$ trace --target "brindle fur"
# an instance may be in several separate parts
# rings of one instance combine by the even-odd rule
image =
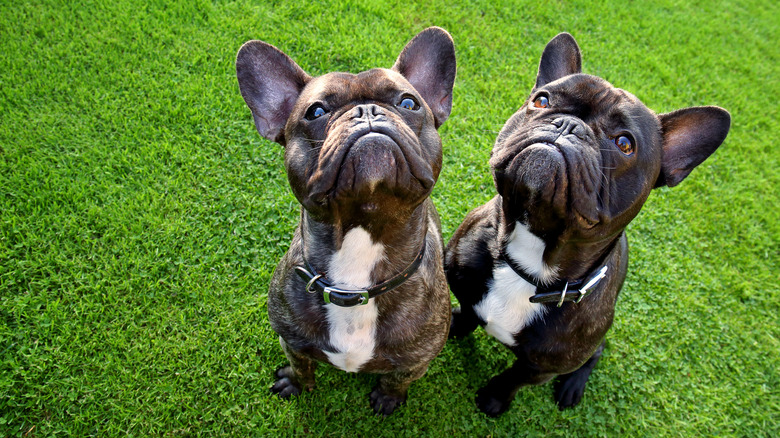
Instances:
[[[316,270],[325,274],[332,255],[340,249],[347,233],[359,226],[370,234],[373,243],[382,243],[386,256],[377,262],[369,276],[375,285],[402,271],[416,256],[425,240],[427,246],[420,268],[398,288],[374,298],[378,311],[374,355],[358,371],[382,374],[369,399],[374,411],[388,416],[406,397],[410,384],[425,373],[430,362],[445,345],[450,323],[449,294],[443,269],[443,245],[438,214],[429,197],[442,165],[442,145],[436,129],[447,119],[451,108],[455,68],[454,48],[451,37],[442,29],[429,27],[407,44],[392,69],[372,69],[358,74],[332,73],[312,78],[279,50],[261,41],[248,42],[238,53],[237,70],[241,92],[251,110],[260,134],[285,146],[285,165],[292,191],[302,205],[301,219],[288,250],[274,272],[268,295],[269,320],[291,365],[278,369],[272,391],[285,398],[313,388],[316,362],[330,362],[325,352],[335,351],[329,339],[329,324],[323,295],[306,293],[305,284],[293,269],[304,265],[302,253]],[[310,121],[305,117],[311,106],[320,103],[328,110],[327,115]],[[397,106],[404,96],[411,96],[419,105],[419,110],[405,111]],[[387,135],[380,139],[360,142],[359,134],[369,128]],[[395,161],[395,169],[374,162],[377,156]],[[351,153],[356,146],[366,153]]]
[[[515,334],[512,349],[517,358],[513,366],[496,376],[476,394],[479,408],[492,417],[506,411],[520,386],[542,383],[556,377],[555,399],[561,409],[579,404],[587,380],[604,348],[604,338],[613,321],[615,302],[627,274],[628,253],[625,227],[637,215],[653,187],[676,185],[721,144],[729,130],[730,114],[718,107],[695,107],[657,116],[630,93],[613,87],[603,79],[581,73],[580,49],[570,34],[561,34],[551,40],[542,54],[536,84],[525,104],[508,120],[496,139],[490,161],[498,194],[492,200],[469,213],[447,246],[446,269],[449,285],[462,306],[454,310],[450,336],[465,336],[484,323],[473,309],[488,293],[501,250],[519,221],[545,243],[543,262],[550,267],[557,267],[558,279],[579,280],[603,264],[608,265],[608,276],[581,303],[547,304],[543,315],[531,320]],[[614,137],[626,133],[632,135],[637,148],[630,156],[615,148]],[[533,101],[541,95],[548,97],[549,108],[534,108]]]

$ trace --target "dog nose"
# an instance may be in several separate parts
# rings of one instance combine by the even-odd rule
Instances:
[[[582,123],[578,120],[570,117],[561,117],[552,121],[552,124],[558,128],[558,131],[561,136],[573,135],[580,139],[585,139],[586,135],[586,130]]]
[[[352,119],[364,119],[369,122],[375,120],[385,117],[385,113],[382,108],[375,104],[365,104],[356,106],[353,110]]]

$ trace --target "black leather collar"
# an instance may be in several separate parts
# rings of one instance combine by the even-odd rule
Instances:
[[[505,247],[502,246],[500,257],[516,274],[536,288],[536,294],[530,297],[530,302],[535,303],[542,303],[557,302],[557,306],[561,307],[563,303],[573,301],[578,304],[583,298],[591,293],[596,285],[605,277],[608,270],[607,264],[603,265],[585,278],[572,281],[560,281],[550,285],[546,285],[540,282],[530,274],[510,257],[506,254]]]
[[[422,247],[416,257],[404,270],[386,281],[364,290],[351,290],[335,287],[325,278],[324,274],[318,274],[303,255],[304,267],[300,266],[295,267],[297,274],[307,283],[306,290],[310,293],[321,293],[326,304],[331,303],[341,307],[350,307],[367,304],[370,299],[386,293],[402,284],[419,268],[426,250],[426,237],[424,237]]]

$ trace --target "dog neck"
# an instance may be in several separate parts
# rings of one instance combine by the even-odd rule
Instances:
[[[300,229],[304,258],[317,272],[322,273],[333,283],[345,287],[366,288],[392,277],[408,267],[421,250],[428,228],[428,202],[422,202],[405,221],[397,221],[393,227],[386,226],[381,229],[369,229],[359,226],[340,223],[328,223],[315,220],[303,209]]]
[[[575,281],[586,277],[595,270],[601,267],[606,257],[607,253],[613,249],[622,232],[618,233],[613,237],[594,242],[570,239],[564,234],[539,236],[535,234],[521,221],[507,219],[507,215],[502,210],[502,218],[498,235],[499,243],[504,254],[508,256],[541,284],[549,284],[565,281]]]

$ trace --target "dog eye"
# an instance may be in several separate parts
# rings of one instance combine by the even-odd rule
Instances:
[[[308,120],[314,120],[326,114],[327,112],[321,104],[314,104],[308,108],[304,117]]]
[[[549,105],[549,98],[543,95],[540,95],[534,100],[533,105],[536,108],[547,108]]]
[[[630,137],[623,135],[621,135],[614,138],[613,140],[618,148],[625,154],[628,155],[632,154],[634,151],[634,145]]]
[[[419,105],[413,98],[409,97],[404,97],[401,101],[398,105],[398,106],[407,110],[414,110],[419,109]]]

